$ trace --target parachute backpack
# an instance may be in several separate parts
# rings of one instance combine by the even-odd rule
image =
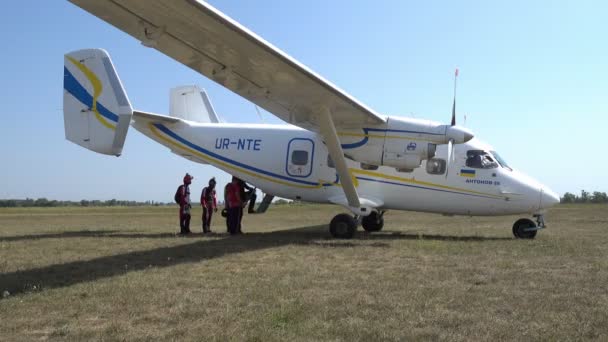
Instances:
[[[182,190],[184,185],[179,185],[175,193],[174,198],[174,199],[177,204],[181,204],[181,194],[183,190]]]

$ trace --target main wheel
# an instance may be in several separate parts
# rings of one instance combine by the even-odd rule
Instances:
[[[362,218],[361,224],[364,230],[368,231],[369,232],[376,232],[382,230],[384,222],[383,218],[379,213],[374,211],[369,215]]]
[[[537,230],[527,230],[531,228],[536,228],[536,223],[529,219],[522,218],[522,219],[517,220],[513,226],[513,234],[516,238],[527,239],[534,239],[537,233]]]
[[[349,239],[353,237],[356,230],[357,224],[356,220],[350,215],[346,214],[338,214],[331,220],[330,225],[330,232],[333,237],[338,238],[345,239]]]

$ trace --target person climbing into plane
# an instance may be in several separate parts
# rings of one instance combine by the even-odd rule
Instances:
[[[240,219],[243,205],[240,194],[240,190],[239,179],[233,176],[232,181],[226,187],[226,201],[225,203],[227,207],[227,220],[228,230],[231,235],[240,234]]]
[[[203,188],[200,201],[201,205],[203,209],[202,220],[202,225],[203,233],[211,233],[211,220],[213,212],[217,212],[217,203],[215,187],[216,183],[214,176],[208,181],[208,186]]]
[[[180,232],[181,235],[191,234],[190,227],[190,220],[191,216],[190,213],[191,207],[190,192],[189,185],[191,184],[193,177],[187,173],[186,174],[183,179],[183,184],[179,186],[175,195],[175,199],[178,204],[180,208],[179,210]]]
[[[228,200],[228,195],[229,187],[231,186],[231,182],[229,182],[225,185],[224,190],[224,199],[223,204],[224,202],[224,208],[221,213],[221,216],[225,218],[226,224],[227,233],[230,233],[230,229],[228,217],[228,207],[229,209]]]
[[[254,202],[256,198],[255,193],[256,189],[251,187],[243,180],[239,178],[236,178],[237,180],[241,202],[241,209],[239,213],[239,218],[238,233],[242,235],[242,220],[244,212],[244,208],[247,206],[247,202],[251,201],[252,195]],[[250,202],[250,210],[254,209],[253,208]],[[252,204],[255,205],[255,202]]]

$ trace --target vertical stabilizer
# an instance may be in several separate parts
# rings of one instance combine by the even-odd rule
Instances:
[[[107,52],[100,49],[83,49],[66,54],[64,60],[64,89],[63,102],[64,122],[66,139],[86,148],[99,153],[118,156],[121,154],[133,111],[123,87]]]
[[[203,123],[216,123],[220,122],[219,118],[217,115],[205,90],[201,90],[198,86],[192,85],[194,86],[182,86],[171,89],[170,96],[170,115],[181,119]]]

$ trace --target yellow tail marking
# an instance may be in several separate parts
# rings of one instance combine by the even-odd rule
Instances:
[[[92,110],[95,114],[95,116],[100,123],[106,127],[110,129],[115,130],[115,126],[108,122],[99,112],[97,108],[97,100],[103,89],[102,84],[98,77],[88,68],[77,60],[70,56],[66,56],[87,78],[93,86],[93,92]]]

